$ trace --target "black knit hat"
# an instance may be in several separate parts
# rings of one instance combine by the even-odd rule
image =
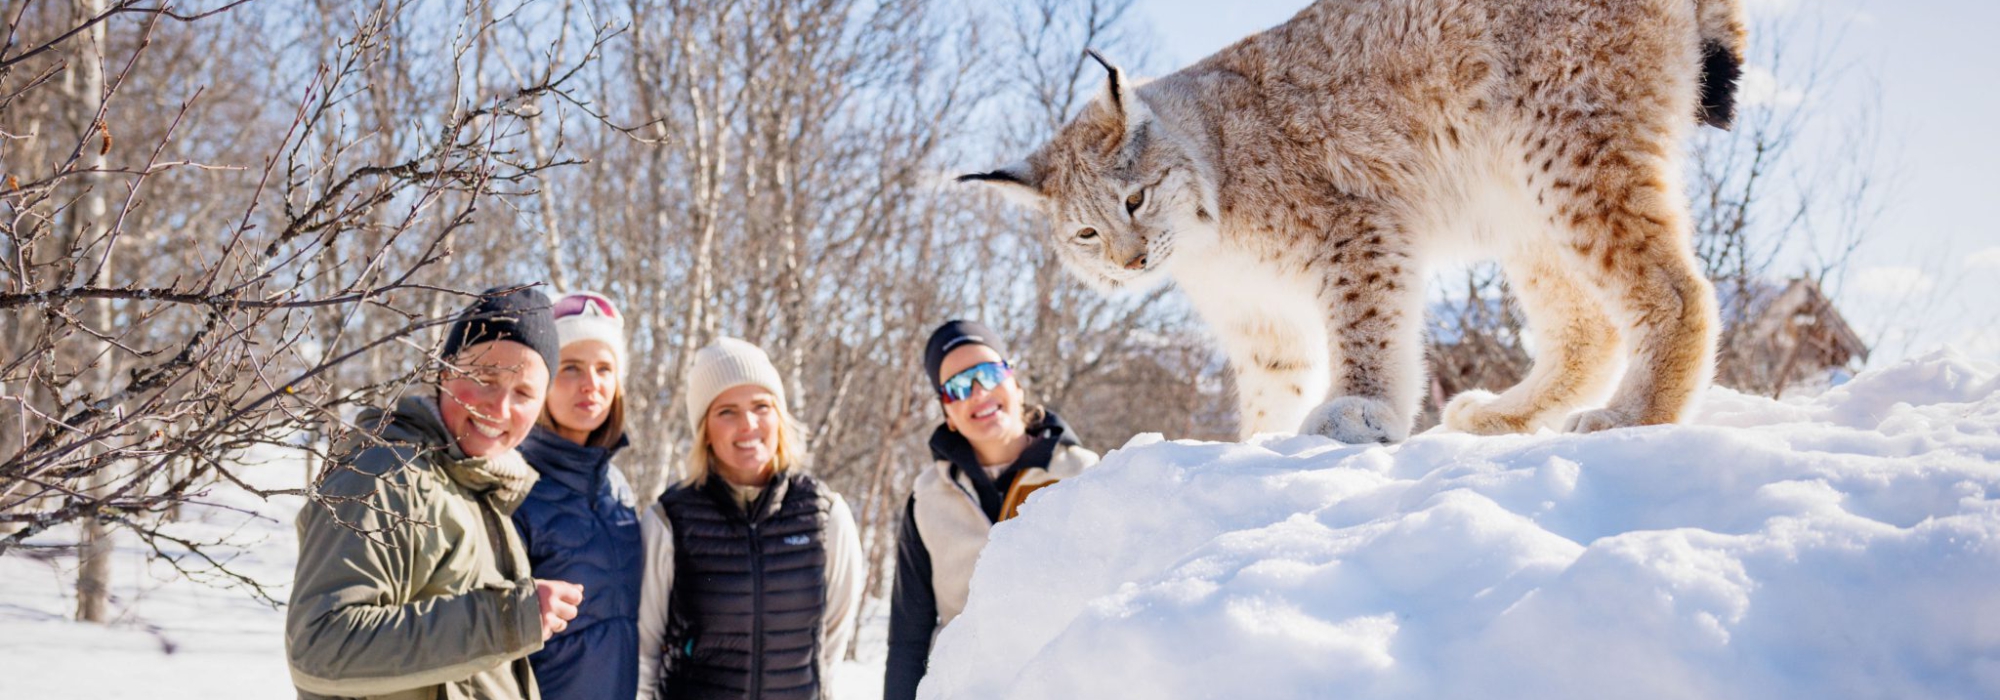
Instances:
[[[539,292],[518,284],[491,288],[481,292],[481,298],[463,311],[448,331],[443,350],[443,357],[452,358],[463,348],[488,341],[511,340],[527,346],[543,358],[551,378],[557,365],[560,345],[548,298]]]
[[[942,382],[940,375],[942,363],[950,351],[962,345],[971,344],[983,345],[992,349],[1004,359],[1008,358],[1009,352],[998,334],[979,322],[966,320],[951,320],[936,329],[928,340],[925,353],[925,368],[934,388]]]

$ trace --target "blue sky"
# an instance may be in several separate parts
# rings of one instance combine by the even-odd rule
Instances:
[[[1839,305],[1861,333],[1878,344],[1873,367],[1949,345],[1980,359],[2000,360],[2000,192],[2000,177],[1991,169],[2000,163],[2000,93],[1994,73],[2000,70],[2000,4],[1967,0],[1745,0],[1759,26],[1780,25],[1794,46],[1833,34],[1841,36],[1830,62],[1847,67],[1840,89],[1805,107],[1833,113],[1853,113],[1853,105],[1879,84],[1883,137],[1875,175],[1890,188],[1883,210],[1836,292]],[[1180,67],[1248,34],[1281,22],[1309,3],[1304,0],[1236,0],[1220,11],[1212,0],[1137,0],[1137,8],[1157,38],[1157,64]],[[1836,135],[1824,134],[1807,139],[1793,155],[1801,166],[1818,168],[1840,151]],[[1792,86],[1768,85],[1766,98],[1781,99]],[[1753,35],[1753,43],[1774,37]]]

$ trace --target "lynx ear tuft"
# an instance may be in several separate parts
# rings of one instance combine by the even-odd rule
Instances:
[[[1105,91],[1105,96],[1110,106],[1122,116],[1128,103],[1128,82],[1123,71],[1106,59],[1094,49],[1086,48],[1084,53],[1107,71],[1107,81]]]
[[[1107,71],[1107,80],[1100,98],[1121,123],[1123,137],[1112,147],[1121,148],[1130,143],[1133,137],[1151,117],[1150,112],[1138,98],[1132,82],[1122,69],[1111,63],[1094,49],[1086,49],[1084,53]]]
[[[1047,199],[1040,190],[1041,178],[1039,172],[1027,162],[1023,161],[992,171],[960,175],[955,180],[961,183],[977,182],[993,186],[1004,196],[1020,205],[1032,208],[1041,208]]]

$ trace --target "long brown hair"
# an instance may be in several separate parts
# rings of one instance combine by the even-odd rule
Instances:
[[[618,444],[624,434],[625,414],[625,402],[621,376],[621,381],[615,390],[604,422],[590,433],[583,444],[587,446],[608,449]],[[546,401],[536,423],[553,432],[559,430]]]

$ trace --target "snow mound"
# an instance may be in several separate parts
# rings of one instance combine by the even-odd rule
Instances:
[[[1817,397],[1776,401],[1715,388],[1691,424],[1578,435],[1555,434],[1486,438],[1432,431],[1393,447],[1351,447],[1314,437],[1267,437],[1246,445],[1136,439],[1086,474],[1039,493],[1018,518],[996,527],[974,577],[969,607],[939,638],[921,696],[928,698],[1984,698],[2000,697],[2000,378],[2000,368],[1945,351],[1862,375]]]

